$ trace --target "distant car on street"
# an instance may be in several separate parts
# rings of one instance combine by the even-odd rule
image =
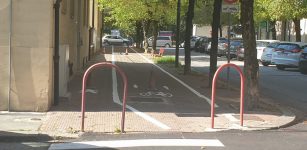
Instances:
[[[305,47],[302,52],[299,63],[299,69],[302,74],[307,74],[307,47]]]
[[[199,37],[195,44],[195,47],[194,48],[196,52],[198,52],[203,53],[208,52],[208,47],[210,40],[209,38],[205,36],[200,36],[202,37]]]
[[[172,40],[171,36],[157,36],[157,40],[156,45],[158,47],[165,47],[167,48],[172,47]],[[153,37],[150,37],[148,40],[149,47],[152,47],[153,43]]]
[[[274,50],[278,45],[281,42],[273,42],[271,43],[264,48],[262,53],[261,56],[260,60],[263,66],[266,66],[271,65],[272,58],[272,54]]]
[[[102,39],[104,45],[123,45],[128,46],[130,41],[127,39],[120,37],[122,36],[116,35],[105,35]]]
[[[275,64],[278,70],[283,70],[286,68],[301,68],[300,64],[304,64],[304,62],[302,63],[300,63],[301,60],[303,55],[302,55],[304,50],[307,46],[307,43],[299,42],[283,42],[279,44],[275,49],[272,56],[272,64]],[[304,58],[305,60],[305,57]]]
[[[260,60],[261,60],[261,57],[264,50],[268,45],[272,43],[277,43],[281,41],[278,40],[257,40],[256,43],[257,55],[257,59]]]
[[[198,36],[192,36],[190,40],[190,47],[193,51],[194,50],[196,42],[201,38]],[[180,47],[184,47],[185,42],[182,42],[180,45]]]

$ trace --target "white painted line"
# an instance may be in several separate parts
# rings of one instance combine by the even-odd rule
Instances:
[[[235,114],[221,114],[230,121],[232,122],[236,122],[241,121],[233,116]]]
[[[106,141],[97,141],[77,142],[68,143],[52,144],[48,150],[78,149],[102,148],[114,148],[135,147],[151,147],[164,146],[166,147],[171,146],[200,147],[225,147],[223,143],[216,139],[142,139],[140,140],[126,140]]]
[[[167,86],[163,86],[164,89],[169,90],[169,87]]]
[[[126,105],[126,108],[130,110],[139,116],[148,121],[163,129],[167,130],[171,129],[171,128],[161,122],[146,114],[128,105]],[[112,96],[113,94],[113,102],[118,104],[122,106],[122,102],[120,100],[118,93],[117,82],[116,71],[113,67],[112,72],[113,89]],[[114,49],[112,46],[112,64],[116,65],[115,64],[115,56],[113,54]]]
[[[164,70],[164,69],[159,66],[155,64],[153,64],[155,63],[144,56],[140,54],[135,50],[132,47],[131,49],[144,59],[148,62],[152,64],[158,68],[163,72],[165,73],[180,83],[187,88],[192,92],[197,95],[197,96],[206,100],[209,104],[210,106],[211,104],[211,99],[203,95],[197,91],[195,90],[191,87],[179,79],[168,72]],[[215,107],[218,107],[217,103],[216,105],[215,103]]]

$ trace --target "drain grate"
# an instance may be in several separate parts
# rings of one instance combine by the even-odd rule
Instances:
[[[141,97],[130,97],[129,101],[132,102],[147,103],[164,103],[165,102],[162,98],[158,98],[148,97],[149,98],[145,97],[147,98]]]

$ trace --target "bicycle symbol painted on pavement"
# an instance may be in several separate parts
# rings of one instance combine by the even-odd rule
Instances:
[[[140,93],[138,94],[141,96],[147,97],[150,96],[158,96],[166,97],[170,97],[174,96],[170,93],[158,92],[151,91],[146,92]]]

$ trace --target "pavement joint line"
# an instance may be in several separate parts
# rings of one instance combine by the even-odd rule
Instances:
[[[136,51],[135,49],[131,48],[131,49],[144,59],[149,63],[150,63],[159,69],[163,72],[165,73],[180,83],[188,89],[199,97],[205,99],[209,104],[210,106],[211,104],[211,99],[203,95],[188,85],[176,77],[165,70],[159,66],[155,64],[154,63],[154,62],[150,60]],[[216,108],[220,107],[216,104],[214,104]]]
[[[152,117],[128,105],[126,105],[126,108],[130,110],[139,116],[146,120],[163,129],[167,130],[171,129],[170,127],[166,125]],[[121,101],[120,103],[120,99],[118,94],[117,85],[116,71],[113,67],[112,72],[113,90],[112,94],[113,96],[113,102],[118,104],[122,106],[123,105]],[[116,61],[114,54],[113,56],[114,48],[113,46],[112,49],[112,64],[115,65],[115,61]]]
[[[221,114],[230,121],[232,122],[236,122],[241,121],[233,116],[235,114],[228,113],[226,114]]]
[[[193,147],[225,147],[223,143],[220,140],[216,139],[139,139],[135,140],[129,140],[99,141],[94,141],[78,142],[66,143],[52,144],[49,148],[49,150],[78,149],[102,148],[114,148],[135,147],[150,147],[172,146]]]

